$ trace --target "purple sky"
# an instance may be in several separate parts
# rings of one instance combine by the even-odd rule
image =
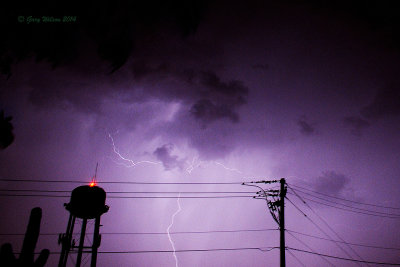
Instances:
[[[335,197],[383,206],[400,207],[400,138],[399,22],[396,9],[389,3],[364,4],[360,1],[325,1],[323,5],[311,1],[268,3],[253,1],[237,4],[230,1],[194,2],[178,1],[128,4],[124,1],[109,4],[103,1],[95,4],[42,7],[9,3],[2,13],[1,29],[5,37],[0,48],[0,109],[13,118],[15,141],[7,148],[0,151],[0,179],[21,179],[90,181],[98,161],[98,181],[158,182],[237,182],[286,177],[288,183]],[[277,228],[264,201],[248,198],[182,199],[180,203],[182,209],[175,217],[171,232]],[[334,239],[338,239],[312,211],[322,217],[347,242],[375,246],[400,248],[400,219],[353,213],[307,201],[313,211],[290,193],[291,200]],[[109,212],[102,216],[102,233],[141,232],[166,232],[178,207],[177,199],[128,199],[108,198]],[[39,205],[43,210],[42,233],[60,233],[65,231],[68,215],[63,205],[69,198],[19,197],[0,196],[0,233],[24,233],[30,210]],[[191,234],[171,235],[177,250],[195,249],[269,247],[279,246],[279,231]],[[279,249],[268,252],[252,250],[213,252],[190,252],[177,254],[179,266],[279,266]],[[102,237],[101,251],[172,250],[167,235],[106,235]],[[147,253],[143,254],[99,254],[97,266],[176,266],[172,253]],[[102,184],[105,191],[167,191],[180,192],[195,191],[258,191],[254,188],[237,185],[140,185]],[[286,234],[286,246],[346,258],[350,257],[332,242],[295,234],[303,243]],[[286,204],[286,229],[322,237],[327,237],[291,204]],[[399,251],[352,246],[365,261],[400,263]],[[78,183],[20,183],[0,181],[0,189],[72,190]],[[40,17],[45,14],[56,17],[67,14],[77,15],[77,23],[17,23],[17,15]],[[305,266],[329,266],[321,257],[291,251]],[[57,236],[40,236],[37,250],[46,248],[58,253]],[[383,213],[400,214],[400,210],[356,205],[349,202],[340,203]],[[15,251],[20,249],[22,236],[0,236],[0,243],[11,242]],[[354,262],[328,259],[334,266],[360,266]],[[287,253],[287,266],[302,266],[291,254]],[[51,255],[48,266],[55,266],[59,255]],[[317,201],[323,201],[298,191],[301,196]],[[358,260],[347,246],[343,249]]]

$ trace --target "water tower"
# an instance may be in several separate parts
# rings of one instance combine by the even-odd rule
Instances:
[[[65,208],[70,212],[70,214],[67,226],[66,233],[60,234],[58,241],[62,246],[58,267],[64,267],[66,266],[69,253],[77,249],[76,267],[81,267],[82,253],[91,253],[91,267],[95,267],[97,259],[97,251],[101,241],[101,235],[99,234],[100,220],[101,215],[107,212],[109,208],[105,203],[106,199],[106,192],[100,187],[96,186],[95,180],[89,185],[79,186],[72,191],[71,195],[70,202],[64,204]],[[94,229],[92,242],[92,246],[84,246],[86,229],[88,220],[94,220]],[[72,237],[76,218],[82,219],[82,224],[79,241],[79,245],[77,247],[75,241]]]

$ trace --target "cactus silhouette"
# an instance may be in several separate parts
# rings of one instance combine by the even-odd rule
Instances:
[[[4,113],[2,110],[0,113],[0,149],[4,149],[10,145],[13,141],[14,139],[14,135],[12,131],[13,129],[13,127],[10,121],[11,121],[12,117],[4,117]]]
[[[42,250],[36,260],[34,260],[34,252],[37,242],[39,235],[40,229],[40,225],[42,214],[41,208],[37,207],[31,210],[30,218],[25,235],[21,252],[18,259],[16,258],[12,250],[11,244],[7,243],[2,245],[0,252],[0,266],[5,267],[43,267],[46,263],[49,256],[49,250],[47,249]]]

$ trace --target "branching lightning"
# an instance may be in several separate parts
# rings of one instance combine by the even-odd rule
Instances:
[[[114,153],[123,161],[121,162],[116,162],[114,161],[116,164],[123,165],[129,168],[134,167],[140,164],[146,164],[144,163],[151,164],[155,164],[153,165],[160,164],[162,163],[160,162],[146,161],[148,160],[135,162],[133,160],[123,157],[116,146],[113,138],[111,134],[109,133],[108,135],[111,141],[113,148]]]
[[[151,164],[155,165],[162,164],[162,162],[158,161],[159,162],[145,160],[136,162],[130,159],[125,157],[120,153],[118,148],[116,146],[113,138],[111,134],[109,132],[108,137],[110,138],[113,150],[113,151],[118,157],[121,161],[122,162],[115,161],[112,159],[116,164],[121,165],[122,165],[129,168],[134,167],[140,164]],[[199,158],[194,157],[192,161],[192,162],[187,163],[190,165],[184,170],[188,173],[191,174],[191,172],[195,169],[200,167],[201,165],[206,164],[213,163],[220,166],[226,170],[239,173],[239,174],[243,174],[242,172],[235,168],[230,168],[219,162],[215,161],[201,161],[197,159]]]
[[[114,152],[122,162],[113,161],[117,164],[123,165],[129,168],[137,166],[139,164],[145,164],[143,163],[152,164],[162,164],[162,162],[146,161],[148,160],[135,162],[134,161],[125,157],[121,154],[116,146],[113,138],[110,132],[108,135],[111,141]],[[204,164],[208,164],[212,163],[220,166],[226,170],[233,172],[238,172],[236,173],[242,174],[242,172],[234,168],[230,168],[219,162],[213,161],[202,161],[198,160],[195,156],[192,161],[188,163],[190,165],[184,170],[190,174],[194,169],[198,168]],[[182,210],[180,203],[181,192],[180,194],[179,192],[177,200],[178,209],[172,214],[171,218],[171,222],[167,228],[166,232],[173,251],[173,256],[175,260],[175,267],[178,267],[178,260],[176,252],[175,244],[171,237],[170,230],[173,226],[176,215]]]
[[[170,234],[170,230],[172,227],[173,226],[175,217],[182,209],[181,210],[180,199],[181,193],[179,193],[178,196],[177,200],[178,208],[174,214],[173,214],[171,218],[171,222],[167,229],[167,231],[168,237],[172,247],[173,251],[173,255],[175,259],[175,266],[178,267],[178,258],[177,258],[175,245],[172,239]]]
[[[189,167],[186,168],[186,170],[190,175],[192,171],[197,168],[201,165],[201,161],[200,161],[196,163],[196,158],[195,156],[190,164],[189,162]]]

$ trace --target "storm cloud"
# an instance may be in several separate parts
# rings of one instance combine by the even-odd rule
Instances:
[[[183,160],[178,159],[178,156],[172,154],[173,152],[174,146],[171,144],[165,144],[162,146],[157,148],[153,153],[157,159],[161,161],[166,171],[167,170],[171,170],[175,168],[183,169],[185,161]]]
[[[364,129],[369,127],[370,125],[370,123],[366,120],[360,117],[354,116],[347,116],[349,117],[345,117],[343,120],[346,126],[351,127],[351,133],[356,136],[361,136]]]
[[[12,65],[21,60],[33,57],[38,61],[47,61],[54,68],[72,63],[78,59],[80,54],[88,51],[82,51],[82,47],[96,51],[97,57],[109,64],[108,71],[112,73],[121,68],[146,36],[152,33],[168,27],[171,31],[178,32],[183,38],[195,33],[207,4],[202,1],[192,1],[188,2],[176,1],[154,1],[150,2],[144,1],[119,1],[118,3],[102,0],[103,1],[89,2],[71,1],[66,5],[39,5],[28,2],[24,3],[9,2],[5,3],[0,14],[3,19],[0,28],[6,40],[0,48],[0,64],[2,73],[10,76],[12,72]],[[75,17],[75,21],[61,25],[52,23],[36,25],[31,24],[26,27],[16,24],[16,17],[23,15],[40,19],[44,16],[62,17],[66,15]]]
[[[398,84],[394,85],[388,86],[377,92],[372,103],[362,108],[361,113],[364,116],[369,119],[378,119],[383,117],[392,116],[396,116],[400,115],[400,88]]]
[[[322,175],[316,178],[315,179],[314,185],[314,189],[320,193],[332,195],[336,196],[340,196],[343,191],[349,183],[350,182],[350,178],[340,173],[338,173],[334,171],[326,171],[322,173]]]
[[[306,117],[304,115],[303,117],[299,119],[297,123],[300,129],[300,132],[305,135],[311,135],[315,133],[315,128],[310,123],[306,121]]]
[[[389,213],[379,205],[398,207],[399,199],[399,94],[397,85],[383,89],[388,82],[398,80],[400,56],[398,52],[399,19],[397,6],[381,1],[270,1],[182,1],[114,1],[80,2],[73,0],[66,4],[46,3],[46,8],[37,3],[5,2],[0,11],[0,69],[6,75],[0,75],[0,108],[12,119],[14,143],[0,152],[0,178],[5,193],[1,202],[1,233],[24,233],[23,214],[28,214],[32,205],[44,207],[44,233],[61,233],[68,221],[68,213],[62,206],[68,198],[44,196],[17,196],[17,190],[47,190],[49,195],[72,190],[78,183],[90,182],[98,161],[97,181],[108,192],[107,203],[111,210],[102,216],[102,233],[164,233],[174,214],[173,232],[276,228],[276,224],[266,211],[266,202],[251,199],[259,189],[243,186],[241,182],[284,179],[297,193],[349,243],[361,243],[376,246],[391,244],[398,247],[398,221],[382,216],[376,217],[326,206],[322,209],[312,201],[321,201],[316,193],[368,203],[381,202],[367,209]],[[124,252],[171,250],[169,239],[157,235],[103,235],[101,250],[122,254],[99,254],[98,266],[114,266],[117,261],[122,266],[174,266],[173,253],[128,253]],[[259,234],[243,233],[221,237],[215,235],[171,236],[179,250],[276,246],[276,238],[264,238]],[[244,251],[239,253],[177,253],[181,266],[262,266],[268,260],[270,266],[279,266],[279,256]],[[286,218],[288,230],[311,233],[318,230],[288,202]],[[18,22],[18,16],[43,16],[42,11],[51,16],[76,15],[77,21],[69,23],[30,24]],[[316,252],[344,259],[332,259],[332,264],[345,267],[347,256],[334,247],[334,243],[309,239]],[[359,251],[366,261],[397,262],[399,255],[392,251]],[[306,266],[326,266],[319,257],[298,256]],[[287,195],[293,203],[313,219],[317,219],[298,197]],[[43,245],[53,251],[60,249],[54,239],[43,236]],[[58,258],[50,257],[49,266],[57,266]],[[14,183],[10,179],[29,179],[29,183]],[[288,266],[296,266],[295,258],[287,257]],[[47,180],[56,183],[32,183],[34,179]],[[11,236],[0,235],[3,243]]]

